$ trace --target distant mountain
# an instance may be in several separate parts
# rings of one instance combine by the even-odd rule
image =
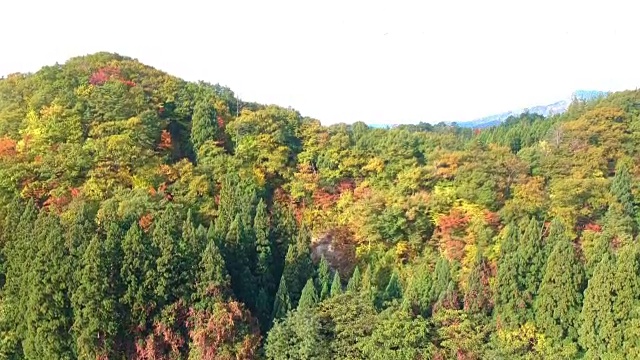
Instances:
[[[457,122],[458,126],[470,128],[484,128],[498,125],[511,116],[518,116],[523,113],[526,112],[538,114],[545,116],[549,116],[561,113],[567,110],[569,106],[574,99],[585,101],[594,99],[599,97],[606,96],[609,92],[590,90],[577,90],[568,97],[562,100],[546,105],[541,105],[528,108],[514,110],[469,121],[461,122]]]

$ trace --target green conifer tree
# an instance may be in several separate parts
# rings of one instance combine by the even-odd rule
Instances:
[[[331,272],[329,264],[323,254],[321,257],[318,267],[318,287],[320,290],[320,294],[319,299],[323,300],[329,297],[330,293],[331,283],[332,279],[331,276]]]
[[[191,140],[193,147],[194,153],[198,154],[198,151],[205,142],[209,140],[215,140],[218,126],[217,124],[216,113],[214,108],[210,101],[206,100],[201,100],[196,103],[192,117],[191,128]]]
[[[464,295],[464,310],[472,314],[488,314],[491,309],[491,293],[489,288],[488,273],[487,265],[485,260],[479,252],[468,277],[466,291]]]
[[[196,274],[196,288],[193,296],[193,300],[197,309],[210,311],[214,308],[214,304],[225,299],[230,285],[230,280],[225,266],[225,262],[221,253],[215,242],[209,241],[202,255]]]
[[[270,240],[270,234],[269,221],[266,204],[261,199],[256,209],[256,213],[253,226],[256,239],[257,267],[256,268],[257,278],[260,288],[263,288],[267,294],[273,294],[275,291],[275,284],[273,278],[273,265],[272,248]]]
[[[306,283],[304,288],[303,288],[297,309],[299,310],[309,309],[315,306],[319,302],[318,297],[314,283],[313,279],[310,278]]]
[[[295,219],[290,209],[286,206],[278,202],[275,202],[272,209],[273,219],[272,231],[270,233],[271,241],[274,245],[273,249],[274,251],[273,255],[274,261],[273,265],[274,269],[275,279],[277,279],[283,271],[285,260],[289,245],[293,242],[298,231]]]
[[[180,280],[183,284],[182,288],[184,289],[182,295],[188,298],[193,290],[193,285],[195,280],[196,272],[200,259],[200,255],[204,249],[204,239],[198,234],[193,222],[193,217],[190,208],[187,213],[187,216],[182,226],[182,234],[180,239],[178,251],[180,264],[179,272],[181,273]]]
[[[388,283],[385,289],[384,298],[385,302],[392,302],[393,300],[402,299],[402,286],[401,286],[398,274],[394,271],[391,275]]]
[[[291,299],[295,293],[295,289],[299,288],[298,282],[297,269],[297,253],[295,245],[291,244],[289,247],[285,260],[285,264],[282,276],[286,279],[287,287],[289,294],[289,298]]]
[[[500,257],[498,259],[498,267],[496,279],[495,312],[499,326],[514,326],[523,323],[525,318],[521,309],[526,306],[522,294],[519,284],[519,256],[517,251],[519,242],[518,231],[514,223],[508,224],[506,236],[501,245]]]
[[[406,289],[403,298],[403,307],[409,309],[413,314],[420,315],[426,318],[431,315],[431,308],[435,300],[432,295],[432,287],[431,270],[427,261],[424,258],[415,268],[408,281]]]
[[[331,287],[330,293],[330,297],[335,297],[341,294],[342,294],[342,286],[340,277],[338,271],[336,271],[334,275]]]
[[[155,273],[156,270],[152,245],[148,239],[143,233],[137,223],[133,223],[128,230],[122,242],[122,266],[120,272],[120,276],[123,283],[123,294],[120,302],[127,308],[129,322],[134,326],[145,328],[149,319],[147,315],[147,309],[155,307],[153,292],[156,278]]]
[[[72,297],[72,303],[74,311],[74,320],[73,329],[76,336],[76,342],[78,357],[84,359],[106,358],[112,355],[118,330],[117,307],[117,299],[112,287],[110,274],[112,267],[112,257],[105,246],[108,243],[97,236],[94,236],[86,249],[82,259],[78,277],[79,285]]]
[[[615,261],[609,254],[605,254],[595,270],[593,276],[589,279],[587,287],[584,293],[584,301],[581,314],[582,322],[579,332],[579,341],[581,345],[586,351],[586,359],[596,359],[608,353],[608,343],[615,333],[617,325],[613,310],[613,302],[612,295],[614,291],[614,287],[616,267]]]
[[[565,339],[572,342],[577,342],[580,325],[580,313],[582,309],[583,292],[586,285],[583,268],[577,255],[572,243],[565,239],[559,239],[556,244],[547,262],[544,276],[535,303],[536,323],[538,327],[546,333],[550,340],[559,342]]]
[[[297,279],[295,288],[289,287],[293,294],[292,301],[296,304],[303,286],[306,282],[313,274],[314,269],[310,254],[311,240],[311,234],[308,228],[303,223],[296,239],[296,269]]]
[[[533,312],[532,310],[533,302],[543,277],[546,260],[540,225],[536,219],[532,217],[520,241],[521,244],[517,252],[520,258],[518,265],[518,277],[523,296],[527,307],[526,315],[529,320],[533,320]]]
[[[635,213],[634,208],[634,198],[632,192],[632,178],[630,173],[628,164],[624,161],[620,161],[616,168],[616,172],[613,178],[610,191],[616,201],[622,205],[622,213],[626,216],[633,218]]]
[[[351,277],[348,282],[347,287],[347,291],[353,292],[357,292],[360,290],[361,282],[362,281],[360,271],[358,266],[356,266]]]
[[[156,274],[154,294],[159,308],[163,307],[174,302],[178,297],[184,293],[186,284],[183,280],[183,274],[175,269],[181,269],[182,256],[178,240],[180,237],[177,224],[177,214],[171,205],[163,211],[158,219],[154,222],[152,236],[153,247],[157,250],[157,256],[155,260],[156,268]]]
[[[285,277],[286,276],[282,276],[280,282],[275,298],[274,303],[273,310],[273,314],[272,318],[275,320],[285,317],[288,311],[291,311],[292,305],[289,295],[289,291],[287,287],[287,281]]]
[[[614,294],[612,306],[614,320],[616,325],[614,333],[609,339],[609,349],[613,349],[617,352],[623,354],[625,358],[635,357],[640,349],[640,334],[639,330],[640,320],[640,313],[636,310],[640,308],[640,246],[636,242],[619,249],[616,265],[616,270],[614,278]]]
[[[445,292],[451,280],[451,271],[449,261],[443,257],[440,257],[437,262],[434,270],[433,279],[430,296],[431,300],[429,301],[435,301],[439,298],[441,294]]]
[[[56,217],[43,212],[35,226],[37,236],[33,239],[39,248],[30,267],[28,281],[25,285],[28,293],[26,311],[23,315],[26,323],[26,330],[23,345],[25,358],[49,360],[73,358],[73,341],[69,332],[73,321],[70,296],[68,286],[71,276],[71,271],[68,261],[69,255],[61,227]]]

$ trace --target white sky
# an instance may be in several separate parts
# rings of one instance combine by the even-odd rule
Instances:
[[[42,66],[64,61],[71,57],[101,51],[118,52],[188,80],[203,80],[228,86],[244,100],[290,106],[325,123],[362,121],[374,123],[461,121],[523,107],[546,104],[564,98],[577,89],[612,90],[633,89],[640,85],[640,28],[638,21],[640,1],[547,0],[527,1],[385,1],[233,1],[180,0],[176,1],[113,0],[106,2],[59,0],[5,0],[0,2],[0,74],[36,70]]]

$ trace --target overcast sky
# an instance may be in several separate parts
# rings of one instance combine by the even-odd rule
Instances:
[[[549,0],[523,1],[335,1],[231,1],[178,0],[170,1],[113,0],[106,2],[59,0],[54,1],[0,1],[0,74],[38,70],[43,65],[63,62],[71,57],[101,51],[118,52],[188,80],[203,80],[228,86],[243,100],[290,106],[325,123],[364,121],[370,123],[430,122],[467,120],[516,108],[545,104],[564,98],[576,89],[612,90],[633,89],[640,85],[640,27],[637,22],[640,5],[632,1]]]

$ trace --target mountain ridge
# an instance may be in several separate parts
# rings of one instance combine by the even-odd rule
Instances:
[[[512,116],[519,116],[520,114],[528,112],[534,114],[538,114],[546,117],[562,113],[567,110],[569,106],[574,100],[587,101],[608,95],[611,92],[595,90],[576,90],[569,96],[564,99],[545,105],[538,105],[528,108],[524,108],[512,110],[497,114],[491,115],[468,121],[456,122],[454,123],[460,127],[473,128],[484,128],[498,125],[503,122],[508,118]]]

